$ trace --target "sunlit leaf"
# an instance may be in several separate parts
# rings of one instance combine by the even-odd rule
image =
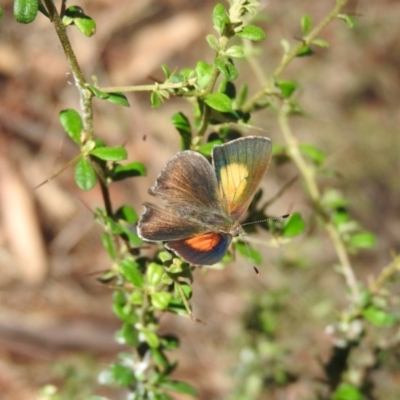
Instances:
[[[232,100],[226,95],[222,93],[212,93],[208,95],[207,95],[204,100],[207,105],[216,110],[222,112],[231,112],[233,111],[232,106]]]
[[[221,34],[223,31],[226,25],[230,23],[230,20],[227,12],[224,6],[223,5],[218,3],[214,8],[213,11],[212,19],[215,30]]]
[[[298,235],[304,231],[305,229],[305,222],[302,217],[300,213],[293,213],[286,219],[283,227],[282,236],[285,237],[293,237]]]
[[[247,25],[240,31],[236,33],[239,37],[250,40],[255,41],[260,41],[265,40],[265,33],[263,29],[259,27],[252,25]]]
[[[127,158],[127,152],[125,148],[117,146],[118,147],[101,147],[93,149],[90,153],[92,155],[103,160],[108,161],[119,161],[123,160]]]
[[[73,109],[62,110],[59,114],[59,120],[65,131],[68,135],[76,144],[81,145],[81,134],[83,127],[82,121],[81,117],[78,112]]]
[[[88,158],[83,156],[76,165],[75,170],[75,180],[77,184],[82,190],[87,191],[91,190],[95,186],[96,182],[96,175],[92,166]]]

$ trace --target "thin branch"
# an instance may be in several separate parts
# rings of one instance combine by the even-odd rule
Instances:
[[[257,92],[252,96],[242,108],[242,112],[248,112],[255,108],[255,107],[262,98],[269,95],[274,95],[276,90],[274,88],[276,79],[278,79],[282,73],[298,54],[301,49],[305,46],[308,46],[331,21],[337,18],[342,8],[344,7],[348,0],[337,0],[335,6],[327,16],[307,35],[298,43],[292,47],[288,53],[284,53],[280,64],[273,72],[270,80]]]
[[[328,233],[332,242],[339,260],[346,283],[350,290],[353,299],[357,303],[360,298],[360,294],[358,284],[352,268],[346,248],[336,228],[331,222],[329,217],[322,209],[320,205],[321,201],[320,191],[316,182],[314,168],[310,167],[299,150],[299,145],[288,124],[288,106],[284,103],[281,108],[278,115],[278,119],[281,130],[287,145],[289,155],[300,171],[313,204],[317,212],[324,222],[324,226]]]

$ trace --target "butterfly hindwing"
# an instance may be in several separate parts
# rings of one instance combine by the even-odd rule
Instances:
[[[217,179],[220,199],[224,211],[237,220],[242,216],[247,209],[268,167],[271,157],[272,144],[269,138],[256,136],[237,139],[224,145],[214,147],[213,152],[213,163]]]
[[[145,210],[140,219],[138,225],[138,235],[143,239],[150,241],[164,241],[179,240],[203,233],[204,229],[200,223],[194,219],[187,217],[183,207],[178,208],[167,206],[169,205],[161,206],[146,202],[144,204]]]
[[[233,236],[227,234],[211,232],[205,234],[194,236],[188,239],[167,243],[166,247],[172,250],[183,259],[193,265],[211,265],[220,261],[227,251]]]

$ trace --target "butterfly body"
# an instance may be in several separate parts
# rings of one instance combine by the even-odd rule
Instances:
[[[145,240],[167,242],[166,246],[192,265],[211,265],[221,260],[227,251],[233,237],[238,235],[240,228],[239,218],[245,213],[267,169],[271,156],[271,140],[264,137],[246,137],[213,148],[213,166],[199,153],[191,151],[180,152],[170,160],[160,174],[149,193],[165,203],[158,205],[148,202],[144,203],[145,210],[138,223],[138,235]]]

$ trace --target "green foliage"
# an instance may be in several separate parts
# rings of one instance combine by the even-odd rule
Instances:
[[[86,15],[81,7],[77,6],[69,6],[65,11],[62,21],[65,26],[71,25],[75,25],[85,36],[89,37],[93,35],[96,31],[96,24],[94,20],[90,17]]]
[[[81,139],[81,134],[83,127],[81,118],[78,112],[72,109],[68,109],[60,112],[59,116],[60,122],[68,136],[79,146],[82,144]]]
[[[39,3],[38,0],[14,0],[14,6],[13,11],[15,20],[20,23],[24,24],[28,24],[34,21],[38,13],[38,7]]]
[[[260,28],[256,26],[250,25],[246,25],[248,26],[244,26],[242,30],[238,32],[237,31],[237,36],[241,37],[242,38],[254,41],[260,41],[265,40],[265,32]]]
[[[332,400],[360,400],[362,399],[362,395],[358,388],[355,387],[347,383],[342,383],[338,388],[333,395],[333,396]]]
[[[288,217],[285,221],[282,233],[283,238],[284,237],[292,237],[296,236],[300,234],[305,230],[306,224],[302,217],[300,213],[294,213]]]
[[[179,112],[172,117],[172,122],[175,127],[178,131],[181,137],[181,149],[184,150],[190,149],[192,136],[192,131],[189,120],[188,119],[183,113]]]
[[[127,158],[127,153],[125,149],[121,147],[98,147],[90,151],[90,154],[102,160],[107,161],[119,161],[123,160]]]
[[[95,172],[91,163],[88,157],[82,157],[76,165],[75,170],[75,181],[80,188],[85,191],[92,190],[95,185],[97,180]]]

